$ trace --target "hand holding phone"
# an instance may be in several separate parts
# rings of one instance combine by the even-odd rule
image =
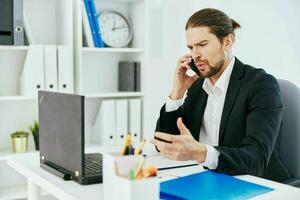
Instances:
[[[194,63],[194,61],[191,57],[191,62],[189,64],[192,70],[199,76],[201,76],[201,75],[197,67]]]

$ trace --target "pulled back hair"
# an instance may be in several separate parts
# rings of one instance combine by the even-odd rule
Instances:
[[[234,32],[236,28],[241,28],[240,24],[238,23],[234,20],[230,18],[223,12],[217,9],[211,8],[206,8],[196,12],[188,19],[186,23],[185,30],[190,29],[188,28],[203,27],[209,27],[211,33],[213,33],[218,38],[221,43],[223,42],[223,38],[227,36],[229,34],[233,34],[233,36],[236,36]]]

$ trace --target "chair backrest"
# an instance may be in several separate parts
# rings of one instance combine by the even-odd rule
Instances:
[[[278,81],[281,91],[283,102],[284,109],[283,110],[283,122],[280,133],[280,144],[279,148],[281,157],[286,166],[295,177],[300,177],[300,89],[294,84],[286,80],[278,79]]]

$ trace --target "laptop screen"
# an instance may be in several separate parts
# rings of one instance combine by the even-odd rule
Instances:
[[[64,169],[68,171],[72,176],[78,173],[81,177],[83,170],[84,142],[84,97],[79,95],[61,93],[44,91],[39,91],[38,96],[39,118],[40,128],[39,132],[40,132],[39,140],[40,144],[40,158],[44,157],[44,160]]]

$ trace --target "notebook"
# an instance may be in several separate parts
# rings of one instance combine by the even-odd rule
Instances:
[[[178,178],[160,183],[160,199],[168,199],[177,200],[188,199],[192,200],[209,199],[220,199],[225,200],[232,199],[239,200],[246,199],[260,195],[273,190],[272,188],[267,187],[242,180],[236,178],[225,174],[207,171],[187,176]]]

